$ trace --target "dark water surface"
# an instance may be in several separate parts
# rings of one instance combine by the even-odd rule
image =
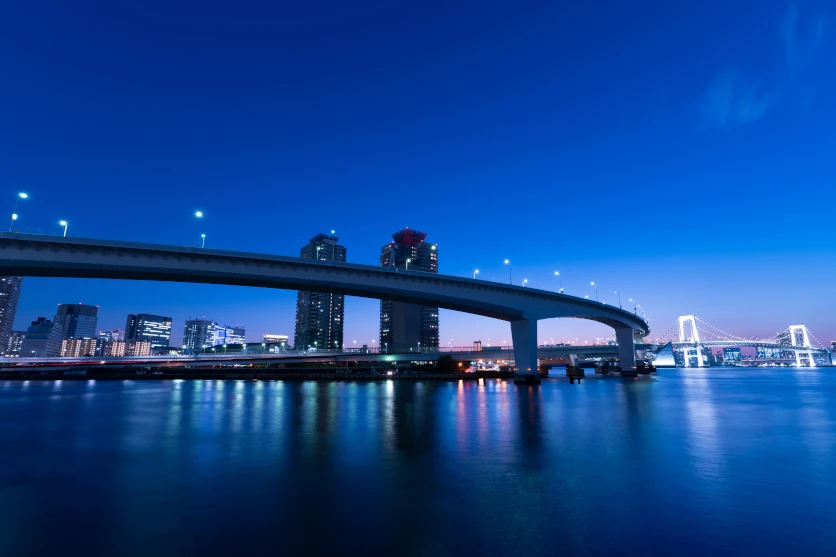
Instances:
[[[836,369],[798,370],[663,370],[656,377],[633,380],[595,378],[578,385],[552,378],[539,387],[518,387],[506,381],[337,383],[233,381],[4,381],[0,390],[0,555],[56,554],[121,555],[226,554],[513,555],[836,555]]]

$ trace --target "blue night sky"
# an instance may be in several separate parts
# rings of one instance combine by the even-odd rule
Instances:
[[[836,338],[834,282],[833,180],[836,169],[836,7],[831,2],[741,1],[612,2],[322,2],[284,3],[6,2],[0,12],[0,191],[10,212],[17,190],[32,196],[19,208],[21,233],[60,234],[58,219],[68,219],[70,236],[192,245],[195,209],[203,209],[207,247],[293,255],[315,234],[336,229],[351,262],[376,264],[380,248],[402,226],[423,229],[438,244],[441,272],[507,282],[506,257],[513,261],[514,282],[556,290],[555,270],[560,270],[567,293],[595,295],[589,281],[599,282],[601,300],[616,304],[615,289],[643,304],[657,337],[681,314],[694,313],[717,327],[741,335],[768,336],[792,324],[805,323],[821,342]],[[204,315],[224,323],[244,323],[253,342],[266,332],[293,335],[295,292],[201,285],[25,278],[16,325],[20,329],[37,316],[52,316],[58,302],[100,304],[100,329],[121,328],[129,311],[173,315],[177,343],[186,317]],[[447,310],[441,314],[442,343],[511,342],[509,325]],[[378,335],[378,301],[352,298],[346,302],[346,341],[369,342]],[[539,340],[586,340],[610,334],[605,326],[572,320],[543,322]]]

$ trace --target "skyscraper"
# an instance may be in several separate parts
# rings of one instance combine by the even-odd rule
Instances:
[[[80,304],[59,304],[57,313],[54,319],[55,324],[61,327],[62,331],[62,339],[85,338],[96,338],[96,333],[98,306]]]
[[[149,342],[152,348],[169,347],[172,325],[172,318],[148,314],[129,314],[127,318],[125,333],[125,341]]]
[[[335,349],[343,347],[344,305],[344,295],[298,291],[295,333],[295,346],[298,351],[313,347],[324,349]],[[339,237],[319,234],[300,250],[300,258],[342,262],[346,262],[346,247],[337,244]]]
[[[189,319],[185,322],[183,338],[183,345],[190,351],[199,351],[207,347],[214,346],[218,327],[217,323],[211,320],[203,319]]]
[[[388,300],[381,300],[380,321],[380,348],[389,351],[419,350],[426,347],[439,347],[439,328],[438,308]],[[425,242],[426,233],[406,228],[393,234],[393,241],[381,247],[380,266],[429,273],[438,273],[438,245]]]
[[[25,335],[20,353],[20,357],[52,357],[60,355],[62,344],[63,332],[60,325],[43,317],[39,317],[37,320],[32,322]]]
[[[22,281],[21,277],[0,277],[0,346],[7,347],[12,330],[18,304]]]
[[[26,335],[26,331],[12,331],[12,332],[9,338],[5,353],[8,356],[20,356],[22,348]]]

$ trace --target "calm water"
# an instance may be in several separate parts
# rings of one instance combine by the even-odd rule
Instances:
[[[466,383],[404,382],[359,383],[126,381],[0,382],[0,556],[86,551],[98,555],[302,553],[417,555],[831,555],[836,554],[836,370],[710,370],[664,370],[655,377],[632,380],[599,377],[574,386],[562,379],[547,380],[541,387],[517,387],[508,382]]]

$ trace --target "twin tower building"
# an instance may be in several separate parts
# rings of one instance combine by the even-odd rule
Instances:
[[[388,300],[380,300],[380,321],[379,346],[382,351],[389,352],[419,351],[423,348],[437,348],[439,343],[439,326],[438,308]],[[295,331],[295,346],[296,350],[313,349],[341,349],[344,345],[344,295],[298,291]],[[438,245],[425,242],[426,233],[406,228],[393,234],[392,241],[381,248],[379,263],[381,267],[388,267],[412,271],[438,273]],[[300,257],[306,258],[342,262],[346,262],[346,247],[338,244],[338,236],[319,234],[300,250]]]

